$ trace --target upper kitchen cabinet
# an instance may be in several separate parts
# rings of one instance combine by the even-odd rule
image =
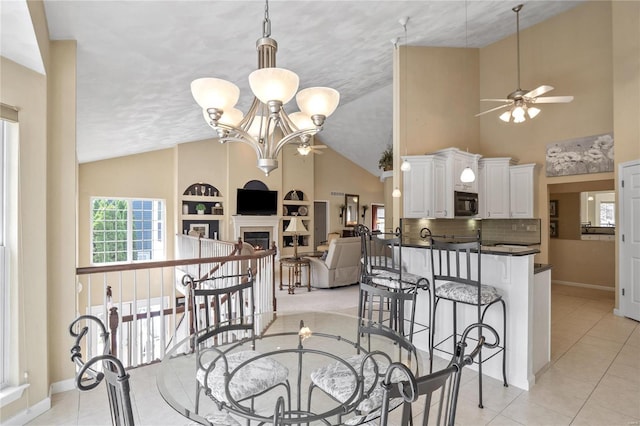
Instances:
[[[478,165],[479,171],[478,175],[479,193],[479,213],[481,218],[511,218],[510,193],[510,167],[516,163],[512,158],[502,158],[484,158],[480,159]]]
[[[519,219],[526,218],[535,218],[534,212],[535,170],[536,164],[525,164],[523,165],[517,165],[509,167],[510,189],[510,217]]]
[[[482,155],[462,151],[457,148],[448,148],[438,151],[433,154],[444,159],[446,163],[445,168],[446,169],[447,187],[454,191],[478,193],[478,179],[468,183],[460,181],[461,175],[464,169],[468,166],[473,171],[475,176],[478,176],[478,162]],[[453,194],[451,194],[451,209],[453,206]]]
[[[403,157],[403,160],[407,160],[411,165],[411,169],[403,174],[404,194],[403,213],[404,217],[411,218],[427,218],[446,217],[447,209],[447,198],[446,194],[450,191],[453,196],[453,190],[445,188],[446,183],[445,160],[432,155],[424,155],[420,156],[411,156]]]

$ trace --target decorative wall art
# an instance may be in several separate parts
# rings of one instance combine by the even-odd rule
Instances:
[[[546,176],[551,177],[581,174],[613,172],[614,168],[614,144],[613,133],[603,134],[548,144],[546,148]]]
[[[558,220],[551,220],[550,223],[550,237],[553,238],[557,238],[558,236]]]
[[[197,223],[195,224],[190,224],[190,228],[189,235],[196,236],[198,236],[202,238],[208,238],[209,236],[209,224],[203,223]]]
[[[549,213],[550,217],[558,217],[558,200],[550,200],[549,209]]]

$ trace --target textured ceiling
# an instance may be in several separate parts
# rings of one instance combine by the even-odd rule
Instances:
[[[246,112],[251,100],[247,77],[257,64],[255,42],[262,34],[264,1],[70,1],[44,0],[51,40],[77,39],[77,150],[80,163],[171,147],[179,143],[211,138],[214,134],[204,121],[199,108],[190,94],[190,82],[195,78],[213,76],[230,80],[241,88],[239,108]],[[408,45],[458,47],[482,47],[515,33],[515,16],[511,9],[518,1],[467,1],[449,1],[291,1],[269,2],[272,36],[279,43],[278,66],[291,69],[300,75],[300,87],[329,86],[341,91],[341,101],[337,111],[328,120],[318,139],[372,173],[378,175],[377,162],[379,154],[392,139],[392,75],[393,39],[397,37],[404,43],[404,31],[398,20],[405,15],[411,17],[407,27]],[[527,1],[521,15],[521,27],[525,28],[578,5],[579,1]],[[297,110],[293,101],[286,107],[289,112]],[[465,22],[468,38],[465,42]]]

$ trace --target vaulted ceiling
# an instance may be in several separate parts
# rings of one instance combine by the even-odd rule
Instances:
[[[81,163],[171,147],[177,144],[215,137],[190,93],[190,81],[200,77],[218,77],[232,81],[241,88],[239,108],[246,112],[252,98],[247,79],[257,62],[255,41],[261,37],[265,1],[246,0],[224,1],[44,1],[51,40],[77,39],[77,154]],[[407,41],[410,45],[449,47],[483,47],[515,33],[515,18],[511,9],[522,1],[333,1],[275,0],[269,3],[272,37],[279,42],[278,66],[294,70],[300,77],[300,87],[327,86],[337,89],[341,95],[340,105],[316,139],[376,175],[378,156],[390,142],[392,134],[392,78],[393,38],[405,44],[404,31],[398,19],[408,16]],[[533,25],[576,6],[581,1],[526,1],[521,16],[521,29]],[[3,8],[2,55],[23,63],[11,56],[24,56],[24,48],[15,53],[16,47],[25,45],[5,24],[9,8]],[[290,112],[296,110],[295,101],[285,107]]]

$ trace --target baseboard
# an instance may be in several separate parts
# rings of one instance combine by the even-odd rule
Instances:
[[[553,284],[557,284],[570,286],[586,288],[598,290],[614,292],[615,288],[610,287],[606,286],[603,286],[588,284],[572,282],[556,280],[552,280],[551,283]]]
[[[50,388],[50,394],[54,394],[62,392],[70,391],[75,389],[75,380],[73,379],[68,379],[66,380],[65,380],[53,383]]]
[[[48,397],[37,403],[4,422],[3,421],[3,425],[19,425],[21,426],[26,424],[47,411],[51,408],[51,399],[52,398]]]
[[[619,317],[624,317],[624,316],[621,311],[617,308],[614,308],[613,313],[615,315]]]

